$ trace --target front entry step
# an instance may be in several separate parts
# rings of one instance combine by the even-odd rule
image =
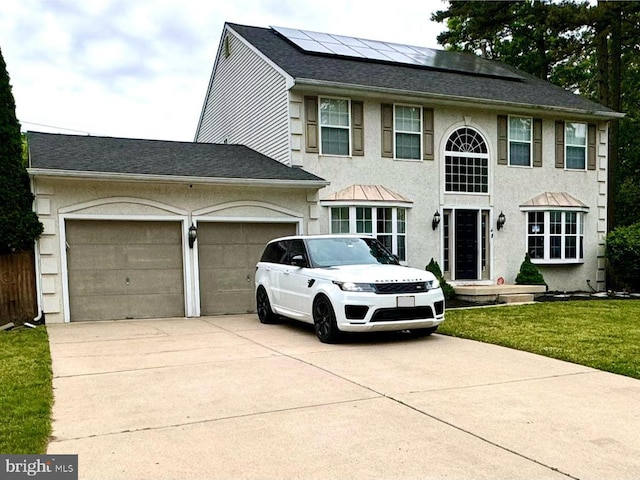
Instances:
[[[498,303],[504,304],[525,303],[529,303],[534,302],[534,294],[520,293],[522,294],[502,294],[498,296]]]

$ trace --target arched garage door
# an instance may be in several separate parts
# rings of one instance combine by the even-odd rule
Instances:
[[[184,317],[185,313],[181,223],[173,221],[122,221],[66,220],[66,229],[70,316],[71,321],[100,320],[138,318]]]
[[[297,231],[297,223],[242,223],[198,222],[198,244],[201,315],[213,315],[255,312],[254,286],[255,278],[255,267],[267,242],[272,239],[289,235],[295,235]]]

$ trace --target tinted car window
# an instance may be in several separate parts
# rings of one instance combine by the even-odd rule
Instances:
[[[303,240],[299,239],[290,240],[289,251],[287,255],[287,260],[285,263],[292,264],[292,258],[296,256],[301,255],[305,259],[305,263],[307,262],[307,258],[306,251]]]
[[[261,262],[276,263],[284,263],[285,258],[287,250],[287,241],[279,241],[268,244],[260,260]]]

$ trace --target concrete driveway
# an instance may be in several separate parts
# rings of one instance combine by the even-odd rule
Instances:
[[[308,327],[295,324],[261,325],[254,315],[48,325],[54,374],[53,437],[48,454],[78,454],[80,479],[261,479],[278,478],[357,479],[403,478],[506,479],[640,479],[640,381],[500,347],[438,335],[416,340],[398,334],[358,337],[339,345],[322,345]]]

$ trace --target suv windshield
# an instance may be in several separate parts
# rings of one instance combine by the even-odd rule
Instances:
[[[308,252],[311,260],[311,264],[317,267],[327,267],[343,265],[386,264],[398,264],[398,259],[377,240],[373,238],[338,238],[315,238],[307,239]]]

